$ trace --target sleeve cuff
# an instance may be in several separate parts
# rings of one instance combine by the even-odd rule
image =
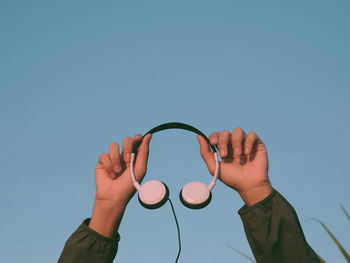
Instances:
[[[92,218],[86,218],[82,223],[80,226],[81,229],[88,232],[97,238],[107,242],[118,243],[120,240],[120,236],[118,232],[113,233],[113,235],[111,238],[107,237],[104,236],[95,231],[88,226],[91,219]]]
[[[272,193],[264,199],[257,203],[253,205],[248,207],[247,205],[242,206],[238,211],[238,214],[241,215],[245,214],[266,203],[270,200],[276,195],[277,192],[274,188],[272,192]]]

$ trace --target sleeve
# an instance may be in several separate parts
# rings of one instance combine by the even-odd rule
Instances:
[[[293,263],[297,262],[302,263],[320,263],[318,256],[308,244],[306,240],[296,213],[292,207],[275,189],[268,197],[254,205],[249,207],[243,206],[238,212],[241,218],[248,241],[255,257],[258,263],[265,263],[269,262],[280,263]]]
[[[57,263],[111,263],[114,259],[118,248],[118,244],[120,237],[118,233],[115,233],[112,238],[108,238],[100,234],[93,230],[88,227],[90,220],[90,218],[84,220],[80,226],[77,229],[69,238],[66,242],[64,248]]]

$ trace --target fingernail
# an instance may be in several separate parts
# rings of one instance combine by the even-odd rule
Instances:
[[[126,153],[124,158],[125,162],[130,162],[131,154],[132,153]]]
[[[239,148],[235,148],[234,150],[234,154],[237,155],[241,154],[240,153],[240,149]]]
[[[245,153],[248,154],[249,149],[247,148],[245,148]]]
[[[113,168],[114,172],[118,173],[118,171],[119,173],[121,169],[120,165],[114,165]]]
[[[225,150],[220,150],[220,154],[221,156],[225,156],[226,155]]]
[[[150,134],[149,137],[148,142],[151,140],[152,136],[152,134]]]

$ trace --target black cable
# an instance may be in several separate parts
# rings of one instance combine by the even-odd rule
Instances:
[[[181,244],[180,231],[179,226],[176,215],[173,204],[172,203],[169,197],[168,201],[169,200],[173,213],[177,228],[178,233],[178,237],[179,249],[175,263],[177,263],[181,252]]]

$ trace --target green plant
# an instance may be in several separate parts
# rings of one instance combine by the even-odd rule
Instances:
[[[254,263],[256,263],[256,261],[252,258],[247,255],[243,252],[227,244],[228,247],[244,257],[250,261]]]
[[[332,239],[337,246],[348,263],[350,263],[350,257],[348,253],[337,239],[334,235],[329,229],[322,221],[317,219],[312,219],[320,223],[321,225],[328,234]],[[345,209],[341,203],[340,205],[344,213],[350,222],[350,217],[346,210]],[[324,260],[320,258],[324,262],[325,262]]]

